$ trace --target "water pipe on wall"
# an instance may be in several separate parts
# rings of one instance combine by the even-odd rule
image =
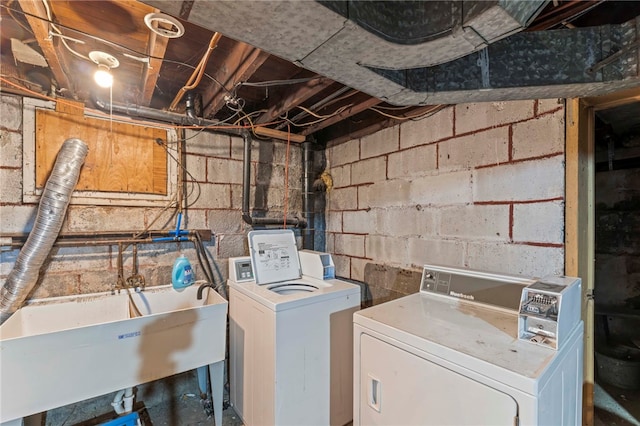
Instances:
[[[246,223],[252,226],[271,225],[282,225],[284,222],[284,218],[274,218],[252,217],[250,211],[249,201],[250,193],[251,169],[251,145],[252,139],[250,133],[246,131],[242,135],[244,143],[243,168],[242,197],[242,217],[245,222]],[[307,226],[307,222],[305,220],[295,217],[287,217],[286,223],[294,227],[303,227]]]
[[[187,115],[153,109],[148,107],[110,103],[95,97],[94,102],[98,108],[104,111],[123,114],[128,116],[137,117],[169,123],[182,124],[191,124],[203,126],[213,126],[223,124],[217,121],[199,118],[195,115],[193,98],[187,104]],[[284,223],[284,218],[263,218],[251,216],[249,203],[251,175],[251,145],[252,139],[250,134],[247,130],[227,129],[220,127],[215,129],[218,132],[236,135],[240,134],[243,138],[244,144],[244,150],[242,196],[242,217],[244,222],[252,226],[279,225]],[[291,218],[287,218],[287,224],[296,227],[303,227],[307,226],[307,221],[296,217]]]
[[[148,107],[121,104],[110,102],[97,98],[93,98],[93,102],[100,110],[111,113],[122,114],[131,117],[136,117],[166,123],[182,125],[194,125],[210,127],[215,126],[219,126],[214,130],[217,132],[234,135],[239,135],[243,132],[236,128],[224,128],[224,124],[219,121],[200,118],[195,115],[193,99],[189,97],[190,101],[186,104],[187,108],[186,114],[177,113],[159,110]]]
[[[88,147],[81,139],[71,138],[65,141],[57,155],[56,160],[41,197],[34,225],[4,285],[0,291],[0,324],[4,323],[13,313],[19,309],[37,282],[41,268],[49,254],[62,226],[73,190],[77,184],[81,168],[88,152]]]

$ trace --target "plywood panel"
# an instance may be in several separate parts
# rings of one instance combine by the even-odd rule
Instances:
[[[142,126],[39,109],[36,113],[36,188],[43,188],[53,166],[57,154],[64,141],[69,138],[79,138],[89,146],[89,152],[79,178],[76,190],[87,191],[142,193],[167,195],[167,157],[163,147],[155,142],[156,138],[167,139],[166,131],[158,128]]]

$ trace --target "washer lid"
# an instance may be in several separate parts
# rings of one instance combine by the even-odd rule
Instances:
[[[256,283],[260,285],[290,280],[298,279],[302,277],[295,237],[292,230],[269,230],[249,231],[248,236],[249,247]]]

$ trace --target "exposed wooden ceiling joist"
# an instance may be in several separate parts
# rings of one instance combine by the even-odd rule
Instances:
[[[526,31],[536,31],[545,30],[558,25],[560,23],[567,25],[570,24],[570,20],[578,16],[588,10],[597,6],[605,0],[573,0],[554,7],[547,12],[538,16],[535,23],[527,28]]]
[[[324,138],[331,141],[331,145],[339,144],[349,140],[361,138],[374,133],[378,131],[407,121],[410,119],[416,119],[434,113],[448,105],[429,105],[427,106],[413,108],[402,113],[395,113],[394,116],[398,118],[387,117],[384,121],[377,118],[371,118],[355,128],[346,128],[350,125],[344,122],[337,124],[330,128],[326,129],[323,133]]]
[[[213,77],[215,80],[210,83],[203,95],[203,106],[205,104],[204,117],[209,117],[215,115],[225,104],[225,97],[233,88],[239,82],[248,80],[255,72],[268,58],[269,54],[246,44],[240,42],[236,42],[230,53],[225,57],[223,62],[224,66],[218,68]]]
[[[50,27],[48,20],[47,13],[43,3],[39,1],[27,0],[19,0],[20,5],[39,45],[57,83],[59,90],[67,90],[73,93],[74,88],[67,75],[69,68],[65,61],[64,55],[58,52],[58,48],[54,45],[58,40],[49,35]]]
[[[341,112],[320,122],[307,127],[299,133],[305,136],[332,125],[347,118],[357,114],[371,107],[383,103],[380,99],[370,97],[345,109]]]
[[[302,104],[307,100],[320,93],[334,83],[334,81],[323,77],[318,76],[318,77],[307,82],[298,87],[286,95],[286,96],[275,103],[264,113],[256,120],[256,124],[261,124],[268,123],[282,114],[287,112],[297,106]]]
[[[49,14],[42,0],[11,0],[0,4],[2,56],[3,89],[18,93],[32,93],[32,89],[52,98],[59,97],[90,103],[97,89],[91,77],[96,68],[92,62],[77,57],[61,44],[62,37],[50,36],[50,31],[64,35],[69,46],[84,56],[95,50],[111,54],[120,61],[114,73],[113,104],[140,105],[166,111],[194,70],[206,47],[201,44],[215,33],[216,26],[206,27],[187,20],[196,1],[173,2],[179,7],[174,11],[165,10],[170,2],[154,2],[119,0],[73,1],[47,1]],[[298,132],[332,144],[352,138],[358,138],[406,120],[403,115],[412,116],[431,111],[432,106],[415,106],[405,109],[387,108],[381,100],[338,81],[324,77],[312,70],[244,43],[225,36],[207,62],[204,78],[191,90],[204,101],[196,113],[201,118],[225,121],[235,112],[241,116],[250,116],[254,125],[267,125],[274,130]],[[625,22],[640,12],[639,2],[592,0],[560,0],[547,3],[543,11],[525,31],[562,27],[566,21],[579,30],[586,27]],[[144,20],[152,12],[170,14],[184,26],[184,35],[174,38],[163,37],[154,32]],[[22,42],[47,59],[49,67],[43,68],[29,62],[16,62],[11,46],[12,38]],[[377,105],[396,119],[369,109]],[[235,101],[234,112],[224,106],[227,100]],[[270,124],[286,113],[289,121]],[[184,112],[184,100],[175,110]],[[450,82],[451,76],[444,75],[445,82]],[[34,44],[32,32],[39,45]]]

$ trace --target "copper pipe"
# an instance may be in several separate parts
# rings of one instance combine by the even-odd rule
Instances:
[[[173,111],[176,107],[186,92],[196,87],[200,82],[204,73],[210,55],[217,45],[217,44],[221,37],[221,33],[215,32],[211,39],[207,50],[196,68],[184,87],[182,87],[170,105],[169,110]]]

